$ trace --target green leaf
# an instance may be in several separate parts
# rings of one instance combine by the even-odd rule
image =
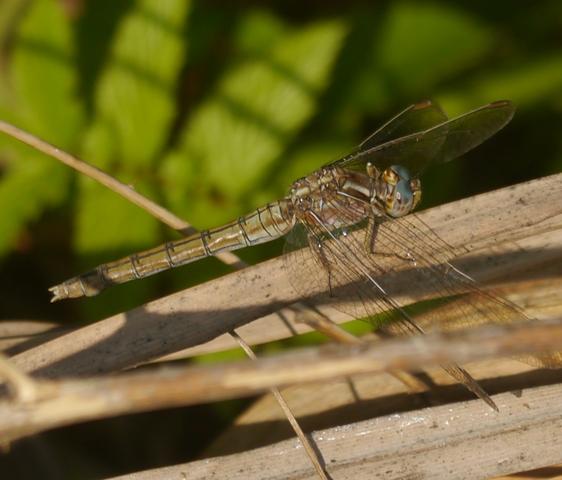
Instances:
[[[299,131],[315,112],[318,98],[328,82],[331,68],[340,48],[345,30],[342,22],[322,21],[294,31],[282,37],[271,46],[267,55],[236,65],[226,72],[213,95],[197,109],[185,130],[182,149],[185,153],[185,161],[196,162],[202,174],[201,180],[231,197],[237,198],[255,186]]]
[[[83,145],[83,155],[89,161],[107,169],[116,159],[120,164],[120,176],[135,180],[136,167],[148,166],[163,146],[169,135],[169,127],[175,113],[175,86],[185,53],[183,30],[189,3],[181,0],[167,0],[159,2],[139,0],[124,18],[118,29],[112,47],[111,58],[101,76],[95,97],[96,114]],[[159,224],[151,216],[107,189],[88,180],[80,182],[80,194],[77,203],[74,245],[82,258],[103,262],[114,260],[119,256],[155,245],[159,240]],[[155,197],[154,192],[143,182],[141,186]]]
[[[115,128],[112,128],[110,122],[104,121],[98,117],[94,121],[89,127],[87,133],[84,138],[82,146],[82,156],[90,163],[94,164],[98,167],[104,169],[109,170],[110,166],[114,159],[118,158],[118,146],[119,144],[118,133]]]
[[[17,168],[12,168],[5,173],[0,184],[0,205],[2,205],[2,215],[0,215],[0,256],[5,255],[10,249],[14,247],[20,232],[25,225],[38,217],[45,207],[60,203],[65,196],[66,188],[70,173],[60,165],[47,161],[38,154],[31,152],[21,163]]]
[[[399,81],[401,86],[406,90],[427,88],[437,81],[472,65],[491,47],[493,38],[490,31],[466,13],[443,5],[429,5],[409,3],[396,3],[390,13],[380,46],[379,55],[381,66],[393,80]]]
[[[287,33],[287,26],[277,17],[270,12],[263,10],[252,10],[244,16],[237,27],[235,34],[234,42],[237,46],[237,50],[244,54],[255,55],[267,54],[271,45],[279,41],[283,35]]]
[[[176,83],[185,55],[186,44],[183,31],[190,2],[182,0],[165,0],[157,2],[149,0],[139,0],[125,17],[119,27],[112,45],[111,57],[101,75],[95,96],[96,114],[94,121],[96,133],[102,128],[98,125],[101,121],[113,130],[116,143],[112,148],[99,144],[101,150],[115,150],[122,165],[137,166],[147,166],[162,148],[169,135],[169,128],[175,114],[175,97]],[[88,153],[89,161],[104,161],[104,151],[100,152],[91,148]],[[86,141],[92,146],[99,145],[95,142]]]
[[[32,3],[18,30],[14,43],[12,62],[10,66],[11,82],[13,86],[21,117],[25,119],[24,127],[63,148],[71,148],[76,142],[76,137],[81,127],[83,119],[82,105],[75,98],[77,81],[74,63],[73,39],[69,19],[64,15],[60,3],[49,0],[37,0]]]
[[[362,109],[378,112],[388,106],[388,99],[407,97],[430,97],[434,86],[475,65],[492,48],[494,39],[490,29],[481,24],[467,13],[444,4],[431,4],[407,2],[392,3],[385,19],[381,22],[380,31],[373,36],[376,45],[372,67],[367,69],[359,82],[358,89],[353,95],[358,99],[355,104]]]
[[[137,250],[149,247],[155,243],[158,237],[158,222],[150,215],[100,184],[96,183],[89,179],[82,179],[81,184],[81,191],[76,210],[76,218],[74,242],[76,250],[82,255],[93,255],[100,252],[109,255],[125,251],[133,252]],[[146,185],[141,185],[144,194],[149,190]],[[116,258],[106,258],[107,262]]]
[[[500,99],[510,99],[518,106],[530,105],[545,101],[550,102],[556,97],[561,98],[560,94],[562,87],[562,55],[555,55],[550,57],[543,58],[527,63],[521,67],[501,70],[496,69],[473,80],[457,91],[450,91],[438,96],[439,100],[451,115],[459,114],[481,104]]]
[[[160,173],[167,202],[173,206],[174,213],[186,219],[196,228],[201,229],[215,226],[240,214],[240,204],[208,191],[202,185],[199,189],[197,183],[199,177],[192,162],[186,161],[185,155],[177,150],[173,150],[163,159]],[[193,189],[185,190],[188,185],[194,185]]]
[[[73,40],[69,23],[59,3],[46,0],[38,0],[29,5],[13,39],[12,61],[8,66],[10,81],[13,91],[8,102],[4,101],[2,107],[2,117],[8,119],[63,148],[69,148],[76,143],[76,136],[80,129],[83,117],[82,106],[75,98],[76,73],[73,62]],[[3,207],[3,213],[0,219],[0,255],[5,254],[14,244],[21,229],[28,223],[38,218],[42,210],[61,203],[67,196],[69,172],[66,168],[9,138],[3,136],[1,143],[9,167],[0,181],[0,203]]]

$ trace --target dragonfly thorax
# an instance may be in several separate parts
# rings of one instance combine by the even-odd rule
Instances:
[[[392,217],[401,217],[411,212],[417,205],[421,199],[421,187],[419,179],[415,178],[411,178],[409,171],[403,167],[398,165],[394,165],[387,168],[378,176],[374,202],[382,205],[385,212]]]
[[[372,181],[366,175],[331,166],[321,169],[293,183],[290,196],[294,209],[294,213],[297,220],[307,223],[316,223],[320,222],[328,228],[338,228],[353,225],[366,217],[370,211],[370,196]]]
[[[333,198],[340,187],[341,178],[336,169],[330,168],[322,168],[294,182],[290,192],[290,196],[294,206],[298,210],[305,211],[311,209],[315,209],[316,206]]]

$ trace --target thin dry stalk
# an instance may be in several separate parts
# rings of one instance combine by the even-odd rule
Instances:
[[[328,476],[318,454],[297,421],[295,416],[284,397],[282,395],[278,388],[275,387],[268,389],[273,396],[296,433],[302,444],[320,479],[328,480]],[[230,333],[238,342],[247,355],[252,360],[257,360],[256,355],[246,342],[234,331]]]
[[[57,160],[78,172],[100,183],[150,214],[165,224],[185,235],[197,232],[191,225],[141,194],[128,185],[124,184],[105,172],[44,141],[39,138],[8,123],[0,120],[0,131],[41,152]],[[227,254],[217,254],[217,258],[228,264],[235,264],[239,262],[238,258],[227,252]]]

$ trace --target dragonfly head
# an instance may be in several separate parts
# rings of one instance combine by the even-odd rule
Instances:
[[[412,178],[408,170],[402,166],[394,165],[385,169],[382,173],[381,178],[383,185],[381,197],[384,202],[386,213],[393,217],[401,217],[411,212],[417,205],[421,199],[421,187],[419,179]]]

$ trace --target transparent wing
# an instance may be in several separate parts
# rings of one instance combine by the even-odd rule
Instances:
[[[372,146],[371,136],[366,142],[371,148],[363,149],[335,163],[345,168],[364,171],[366,163],[370,162],[380,169],[384,169],[392,165],[402,165],[409,169],[414,176],[418,175],[430,164],[447,162],[465,153],[474,148],[498,131],[510,121],[514,112],[514,106],[508,101],[499,101],[484,106],[455,118],[425,130],[388,141],[380,145]]]
[[[383,221],[377,226],[373,244],[362,225],[357,225],[355,231],[338,230],[333,231],[312,214],[309,220],[300,226],[296,235],[298,243],[303,244],[306,238],[311,246],[286,256],[287,268],[294,288],[307,297],[315,296],[315,302],[327,303],[355,317],[368,320],[386,335],[411,335],[433,330],[448,330],[466,328],[485,323],[512,323],[530,320],[517,306],[480,288],[474,281],[453,267],[450,262],[457,254],[415,215]],[[464,369],[456,365],[443,365],[446,371],[480,397],[492,404],[488,396]],[[341,219],[356,218],[355,214],[336,202],[329,207],[338,210]],[[368,227],[373,228],[378,220],[371,217]],[[374,244],[373,254],[367,249]]]
[[[449,119],[438,104],[428,100],[411,105],[391,119],[362,142],[358,147],[358,151],[366,151],[390,141],[396,139],[412,134],[421,132],[429,129],[434,126],[444,123]]]
[[[511,323],[528,319],[518,307],[479,288],[478,284],[458,270],[450,263],[458,254],[414,214],[403,218],[380,221],[375,236],[373,253],[368,252],[367,230],[369,226],[364,222],[355,226],[353,230],[342,230],[332,231],[320,222],[303,224],[299,229],[300,245],[309,240],[310,248],[298,250],[297,256],[289,256],[296,264],[290,268],[291,281],[295,288],[309,295],[318,295],[325,301],[357,318],[370,318],[390,310],[406,309],[411,303],[421,300],[441,299],[438,306],[432,304],[432,309],[414,315],[411,319],[418,318],[422,330],[467,328],[482,323]],[[341,207],[338,214],[352,216]]]

